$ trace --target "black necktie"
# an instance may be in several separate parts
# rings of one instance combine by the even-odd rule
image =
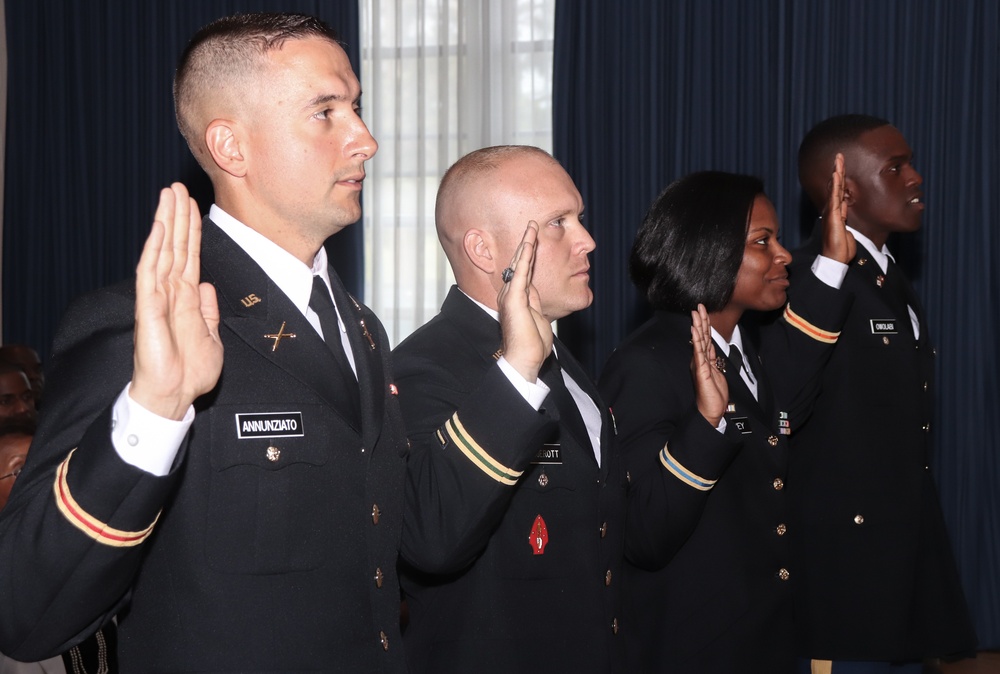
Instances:
[[[348,361],[341,336],[336,310],[325,282],[319,275],[314,275],[313,280],[313,286],[309,306],[318,316],[326,344],[333,356],[340,374],[340,378],[344,383],[344,387],[337,387],[338,397],[354,415],[355,418],[360,418],[360,393],[357,379]]]
[[[563,427],[570,429],[581,443],[593,451],[586,425],[576,402],[565,383],[562,372],[554,352],[547,358],[539,372],[539,378],[549,387],[550,392],[545,402],[546,406],[554,405],[559,415],[561,436]]]
[[[756,382],[751,371],[748,367],[740,350],[735,344],[729,344],[729,351],[728,360],[738,371],[742,370],[746,372],[750,382],[755,384]]]

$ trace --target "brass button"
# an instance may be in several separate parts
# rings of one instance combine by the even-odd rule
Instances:
[[[937,351],[936,352],[936,347],[931,348],[931,352],[932,356],[936,357]]]
[[[380,631],[379,636],[380,634],[380,642],[382,646],[384,651],[388,651],[389,647],[389,641],[387,636],[384,631]]]
[[[923,384],[923,391],[926,392],[927,392],[929,388],[929,384],[926,380]]]
[[[775,529],[777,536],[784,536],[787,531],[787,527],[784,523],[780,523]]]
[[[612,629],[613,634],[618,634],[619,628],[619,626],[617,618],[613,618],[611,627]]]
[[[863,515],[859,513],[854,518],[854,520],[855,524],[860,525],[864,523],[864,519]]]
[[[541,473],[538,477],[538,483],[541,487],[545,487],[549,483],[549,479],[546,473]]]
[[[860,258],[857,263],[859,266],[863,266],[867,263],[867,259],[865,258]]]
[[[780,580],[785,581],[789,579],[790,575],[789,571],[785,568],[779,568],[777,575]]]
[[[930,430],[930,424],[928,423],[926,424],[924,424],[922,428],[923,428],[924,432],[929,432]]]
[[[375,582],[377,588],[381,588],[383,583],[384,578],[383,573],[380,568],[377,568],[375,574],[374,578]]]
[[[269,446],[266,450],[266,457],[268,461],[272,462],[276,462],[280,459],[281,450],[274,446]]]
[[[770,435],[767,440],[768,444],[773,447],[777,445],[779,441],[778,437],[774,435]]]
[[[605,538],[607,531],[607,522],[603,522],[599,530],[601,539]]]
[[[612,572],[609,568],[606,573],[605,578],[605,584],[606,586],[610,586],[612,579]]]
[[[630,473],[629,471],[626,471],[626,479],[629,484],[631,482],[631,478]]]
[[[890,341],[888,336],[883,336],[882,340],[884,345],[889,345]]]
[[[784,487],[784,481],[780,478],[774,478],[772,485],[775,491],[781,491]]]
[[[377,504],[374,504],[372,510],[371,515],[373,524],[377,525],[378,524],[381,512]]]

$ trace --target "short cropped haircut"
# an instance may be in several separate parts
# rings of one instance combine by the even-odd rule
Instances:
[[[482,175],[493,172],[509,159],[527,155],[532,155],[545,158],[558,165],[557,160],[544,150],[535,146],[519,145],[502,145],[477,149],[465,155],[455,162],[445,173],[440,182],[437,194],[435,212],[436,220],[440,221],[443,214],[441,209],[453,198],[453,194],[462,189],[466,184]]]
[[[645,294],[650,305],[655,309],[682,312],[694,310],[700,302],[710,313],[723,309],[731,299],[745,250],[747,229],[755,198],[764,193],[762,180],[752,176],[713,171],[690,174],[670,184],[652,204],[637,234],[630,256],[629,269],[632,280]]]
[[[174,93],[175,111],[179,129],[196,157],[200,156],[196,149],[203,140],[200,135],[204,132],[193,119],[197,101],[218,91],[226,84],[234,81],[245,82],[264,65],[264,56],[271,50],[280,49],[287,40],[317,37],[341,45],[333,29],[320,19],[307,15],[287,13],[248,13],[223,17],[205,26],[195,34],[181,56],[174,79]]]
[[[809,191],[816,181],[811,179],[816,171],[822,171],[824,182],[832,171],[836,153],[850,145],[866,132],[891,124],[888,120],[864,114],[845,114],[828,118],[814,126],[806,135],[800,144],[798,156],[799,179],[813,204],[821,211],[827,196],[812,187],[813,194]]]

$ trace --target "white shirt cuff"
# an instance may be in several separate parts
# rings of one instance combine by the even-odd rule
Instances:
[[[540,379],[535,382],[528,382],[502,355],[498,361],[498,366],[521,396],[537,411],[542,407],[544,401],[550,390],[548,386]]]
[[[848,265],[824,256],[818,255],[815,259],[811,267],[813,273],[820,281],[833,288],[840,289],[848,269]]]
[[[194,420],[195,415],[193,405],[189,407],[183,419],[179,421],[164,418],[147,410],[129,396],[130,382],[117,398],[112,411],[112,444],[121,459],[127,463],[155,476],[164,476],[168,474],[186,434]]]

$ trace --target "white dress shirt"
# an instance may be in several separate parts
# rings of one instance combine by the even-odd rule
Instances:
[[[127,463],[157,476],[168,474],[182,442],[194,419],[194,407],[189,407],[184,418],[178,421],[163,418],[149,411],[130,398],[128,384],[118,397],[112,411],[112,443],[119,456]],[[323,334],[318,315],[309,308],[314,275],[322,276],[329,292],[330,285],[327,256],[324,248],[320,248],[310,267],[266,237],[237,220],[214,204],[209,212],[211,220],[257,263],[267,275],[292,302],[322,337]],[[331,293],[337,313],[341,333],[339,336],[356,377],[356,367],[343,320]]]

